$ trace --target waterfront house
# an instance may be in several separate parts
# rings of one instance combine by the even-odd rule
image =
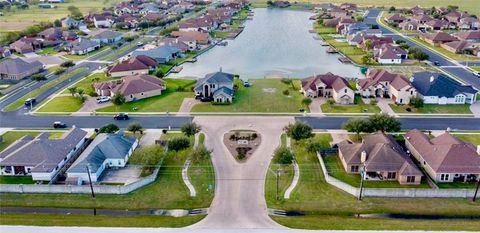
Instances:
[[[446,132],[441,135],[431,139],[426,135],[420,131],[415,129],[408,132],[404,135],[406,147],[424,169],[429,176],[436,182],[444,183],[451,182],[473,182],[479,179],[480,175],[480,147],[463,141]]]
[[[347,81],[343,77],[333,74],[331,72],[321,75],[317,75],[302,79],[301,84],[301,91],[304,96],[312,98],[322,97],[329,98],[333,98],[337,104],[354,104],[354,92]]]
[[[378,63],[383,64],[401,64],[403,61],[407,59],[408,53],[403,49],[397,46],[395,46],[391,44],[382,44],[374,47],[373,52],[375,58]]]
[[[19,58],[15,58],[13,59],[8,59],[0,63],[0,80],[20,80],[24,78],[28,77],[41,71],[44,67],[42,63],[38,61],[27,62]]]
[[[112,77],[121,77],[131,75],[143,74],[147,74],[152,71],[156,68],[158,64],[155,59],[149,57],[144,55],[140,55],[138,56],[132,57],[119,63],[112,66],[107,69],[107,74]]]
[[[169,62],[170,61],[183,56],[183,55],[179,49],[168,45],[164,45],[148,50],[136,50],[132,52],[132,55],[135,56],[144,55],[154,59],[160,64],[164,64]]]
[[[425,104],[472,104],[476,101],[477,93],[478,91],[470,85],[463,85],[456,81],[451,78],[439,73],[423,72],[418,72],[413,75],[411,80],[411,84],[417,91],[417,95],[423,99]]]
[[[420,184],[423,175],[403,149],[395,140],[393,136],[378,132],[378,133],[368,135],[363,138],[361,143],[354,143],[349,140],[345,140],[337,144],[339,157],[346,172],[352,174],[358,174],[364,171],[364,179],[368,180],[387,181],[397,181],[401,184],[417,185]]]
[[[234,76],[235,75],[223,72],[220,70],[219,72],[209,73],[203,78],[197,81],[194,89],[196,97],[197,96],[211,98],[214,102],[225,103],[231,103],[233,99],[234,91],[233,83],[234,81]]]
[[[357,88],[362,96],[366,98],[371,97],[389,98],[393,100],[396,104],[408,104],[411,98],[416,97],[416,91],[409,81],[405,76],[399,74],[389,73],[388,71],[381,69],[369,69],[367,73],[366,78],[359,80],[357,84]]]
[[[119,80],[115,80],[104,82],[94,84],[95,92],[100,96],[109,96],[113,97],[117,93],[124,95],[127,102],[133,101],[155,96],[161,95],[163,90],[167,89],[165,83],[163,80],[156,77],[144,74],[138,74],[136,75],[126,76]]]

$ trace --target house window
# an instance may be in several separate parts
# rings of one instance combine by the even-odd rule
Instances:
[[[31,168],[27,168],[27,173],[31,173]]]
[[[388,172],[387,177],[389,179],[395,179],[396,177],[396,172]]]
[[[122,162],[118,161],[118,165],[121,165],[121,163]]]
[[[345,93],[347,93],[347,91],[349,90],[345,89]]]
[[[358,172],[359,170],[359,166],[351,166],[351,172]]]
[[[415,176],[407,176],[407,183],[414,183],[415,181]]]
[[[441,174],[440,179],[442,181],[448,181],[449,179],[449,174]]]
[[[413,90],[411,90],[410,93],[410,95],[413,95]]]

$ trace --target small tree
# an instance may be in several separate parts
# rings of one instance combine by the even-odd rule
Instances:
[[[285,127],[286,132],[288,136],[298,141],[298,140],[305,139],[309,138],[313,136],[312,129],[310,126],[302,122],[295,122],[295,124],[290,124]]]
[[[393,6],[392,5],[389,9],[390,14],[391,13],[396,11],[396,8]]]
[[[356,133],[357,138],[359,141],[360,137],[360,133],[364,132],[368,132],[371,131],[370,126],[369,126],[367,121],[366,120],[353,118],[353,119],[348,120],[343,126],[343,129],[347,130],[348,132],[352,132]]]
[[[79,88],[80,89],[76,89],[78,90],[76,91],[79,97],[84,97],[82,96],[86,93],[85,92],[84,90]]]
[[[57,27],[62,27],[62,24],[60,20],[58,19],[57,18],[54,22],[54,26]]]
[[[293,163],[294,159],[294,155],[292,151],[286,147],[284,146],[281,147],[276,149],[274,153],[274,162],[283,166],[289,165]]]
[[[373,41],[371,39],[367,39],[365,42],[365,48],[368,50],[372,50],[373,48]]]
[[[118,92],[116,93],[115,93],[112,99],[112,103],[116,105],[121,105],[125,103],[126,101],[125,96],[122,94]]]
[[[169,150],[178,151],[186,149],[190,146],[190,139],[184,136],[179,136],[181,137],[176,137],[168,141],[168,146]]]
[[[133,134],[137,134],[135,133],[137,132],[143,133],[143,128],[141,124],[139,123],[130,123],[132,124],[128,125],[127,130],[133,133]]]
[[[99,133],[114,133],[118,131],[119,129],[119,127],[117,125],[113,124],[110,123],[110,124],[105,125],[100,128],[98,132]]]
[[[77,87],[71,87],[69,88],[68,89],[68,90],[73,97],[77,92]]]
[[[73,61],[69,60],[66,61],[60,64],[61,67],[71,67],[75,65],[75,63]]]
[[[417,108],[422,108],[424,105],[424,100],[420,97],[414,97],[410,99],[409,105],[414,107]]]
[[[321,148],[322,150],[322,144],[318,141],[310,139],[309,139],[306,145],[306,150],[311,153],[315,153],[319,151]]]
[[[312,102],[313,101],[309,98],[303,98],[302,101],[302,105],[306,106],[306,107],[310,105]]]
[[[211,151],[207,149],[204,145],[200,145],[194,149],[190,154],[190,159],[194,161],[194,162],[198,162],[203,161],[210,158],[211,156]]]
[[[198,125],[194,122],[190,123],[188,123],[184,124],[181,128],[181,132],[183,132],[185,136],[189,137],[194,135],[199,132],[200,132],[201,128],[202,127]]]
[[[387,114],[377,114],[370,116],[368,119],[368,124],[369,128],[373,131],[392,132],[397,132],[401,130],[401,124],[398,120],[391,116]]]
[[[46,75],[38,74],[34,74],[36,75],[32,75],[31,78],[33,81],[43,81],[48,79],[44,76]]]

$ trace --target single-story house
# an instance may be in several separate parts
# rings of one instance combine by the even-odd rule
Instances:
[[[233,83],[234,81],[234,76],[235,75],[223,72],[221,70],[218,72],[212,73],[205,75],[205,77],[197,81],[197,83],[194,89],[196,96],[208,97],[212,98],[214,102],[231,103],[233,99],[234,91]]]
[[[394,14],[390,16],[385,17],[385,21],[388,23],[393,24],[398,24],[403,22],[407,20],[406,17],[403,16],[397,13],[398,14]]]
[[[480,179],[480,146],[474,146],[473,144],[465,142],[455,137],[447,132],[432,139],[420,131],[415,129],[408,132],[404,135],[406,147],[424,169],[429,176],[436,182],[444,183],[449,182],[472,182]]]
[[[199,45],[207,45],[211,42],[211,38],[209,34],[207,33],[202,32],[186,31],[173,31],[171,34],[171,36],[176,38],[181,37],[185,37],[183,36],[189,37],[195,39],[196,43]]]
[[[126,60],[112,66],[107,69],[107,74],[112,77],[121,77],[131,75],[144,74],[148,74],[150,70],[154,70],[157,66],[157,63],[155,59],[149,57],[144,55],[140,55],[138,56],[132,57]]]
[[[432,30],[436,31],[445,29],[449,28],[449,22],[442,20],[434,19],[429,21],[424,24],[426,29]]]
[[[41,49],[42,45],[41,41],[40,41],[35,38],[31,38],[23,37],[14,42],[9,45],[10,49],[16,52],[21,54],[26,53],[30,53],[36,51],[37,49]]]
[[[10,56],[11,55],[11,51],[10,51],[9,47],[1,47],[0,45],[0,58],[5,58]]]
[[[423,99],[425,104],[472,104],[475,102],[478,91],[470,85],[463,85],[456,81],[451,78],[439,73],[423,72],[417,72],[412,76],[411,82],[412,86],[417,90],[417,95]]]
[[[360,92],[363,97],[376,97],[391,98],[395,103],[400,104],[408,104],[411,98],[416,97],[417,93],[415,89],[411,84],[408,79],[404,76],[399,74],[389,73],[388,71],[381,69],[369,69],[367,73],[366,78],[359,80],[357,84],[357,88]]]
[[[420,39],[421,39],[432,45],[438,46],[438,45],[454,41],[458,41],[459,40],[455,37],[445,32],[439,31],[441,32],[429,33],[421,33],[420,35]]]
[[[90,40],[85,38],[78,38],[77,40],[68,44],[64,47],[70,54],[81,55],[87,54],[100,48],[100,43],[97,41]]]
[[[101,45],[108,44],[112,44],[122,40],[123,38],[123,34],[118,32],[110,31],[106,30],[106,31],[101,32],[90,38],[93,41],[100,43]]]
[[[15,142],[0,153],[0,175],[25,175],[32,176],[32,180],[45,181],[49,181],[55,177],[65,164],[69,163],[74,154],[79,153],[82,147],[87,140],[87,132],[79,128],[73,127],[70,131],[64,134],[62,138],[58,139],[49,139],[49,134],[45,133],[41,134],[35,138],[23,138]]]
[[[407,51],[397,46],[393,46],[392,44],[382,44],[378,46],[375,46],[373,52],[374,56],[378,63],[383,64],[400,64],[405,60],[407,59],[408,55]]]
[[[119,80],[115,80],[104,82],[99,83],[95,83],[94,86],[96,93],[101,96],[109,96],[113,97],[117,93],[124,95],[127,102],[133,101],[155,96],[161,95],[162,91],[166,89],[165,83],[163,80],[153,76],[142,74],[127,76]]]
[[[480,31],[462,31],[460,32],[454,33],[453,36],[454,36],[460,40],[462,41],[475,42],[480,42]]]
[[[90,173],[91,182],[97,182],[106,168],[118,168],[125,167],[129,158],[138,145],[138,140],[134,137],[126,136],[120,133],[114,134],[108,134],[102,133],[97,135],[91,143],[82,153],[67,171],[67,179],[77,179],[78,183],[89,183],[88,170]]]
[[[111,28],[114,22],[114,21],[113,17],[109,15],[97,14],[95,15],[92,17],[94,25],[96,28]]]
[[[136,50],[132,52],[132,56],[136,56],[143,55],[150,57],[154,59],[160,64],[164,64],[169,62],[169,61],[183,56],[183,55],[179,49],[168,45],[163,45],[156,48],[148,50]]]
[[[61,21],[62,23],[62,27],[69,29],[79,28],[78,27],[80,24],[82,22],[69,17],[68,17]]]
[[[301,92],[307,97],[313,98],[322,97],[330,98],[331,97],[339,104],[354,104],[354,92],[347,81],[342,77],[333,74],[329,72],[328,74],[318,75],[302,79],[301,84]]]
[[[361,143],[354,143],[349,140],[345,140],[337,144],[339,157],[344,168],[347,173],[358,174],[364,171],[364,179],[368,180],[391,181],[395,180],[402,184],[416,185],[420,184],[423,175],[403,149],[395,140],[393,136],[382,133],[376,133],[365,136]]]
[[[0,63],[0,79],[16,80],[20,80],[24,78],[28,77],[41,71],[44,67],[42,63],[38,61],[28,62],[23,60],[19,58],[13,59],[8,59]]]

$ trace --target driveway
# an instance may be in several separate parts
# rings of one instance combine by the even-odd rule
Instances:
[[[470,105],[470,109],[472,113],[473,113],[475,118],[480,118],[480,102],[475,102],[474,104]]]
[[[184,99],[180,108],[178,112],[181,113],[189,113],[194,105],[195,105],[201,102],[200,101],[196,99],[192,98],[184,98]]]
[[[206,218],[190,227],[195,228],[213,228],[217,229],[226,228],[284,228],[275,222],[269,217],[264,195],[264,188],[266,173],[274,151],[280,145],[280,137],[283,127],[289,123],[295,120],[291,117],[271,117],[241,116],[237,117],[229,116],[202,116],[193,118],[195,122],[202,126],[202,130],[206,135],[206,146],[213,150],[212,159],[215,170],[216,182],[215,196]],[[247,161],[243,163],[238,163],[229,152],[223,143],[223,135],[233,129],[250,129],[255,130],[262,136],[262,141],[259,147]]]
[[[139,142],[139,146],[142,147],[155,144],[155,140],[160,139],[160,138],[162,134],[162,129],[146,129],[143,133],[143,135],[140,140]]]
[[[114,104],[110,101],[105,103],[97,103],[96,98],[97,97],[93,97],[87,96],[87,98],[84,103],[82,107],[77,111],[80,113],[89,113],[99,108],[107,107],[112,105]]]
[[[100,181],[106,183],[118,183],[129,184],[139,180],[142,169],[141,167],[140,167],[128,165],[122,168],[108,168],[102,177]]]
[[[325,98],[314,98],[313,97],[312,102],[309,106],[311,114],[312,113],[320,114],[323,113],[321,109],[321,105],[327,102]]]
[[[380,109],[382,113],[385,113],[391,116],[396,116],[396,114],[393,110],[389,105],[390,104],[394,102],[390,99],[380,98],[375,99],[378,101],[377,105]]]

